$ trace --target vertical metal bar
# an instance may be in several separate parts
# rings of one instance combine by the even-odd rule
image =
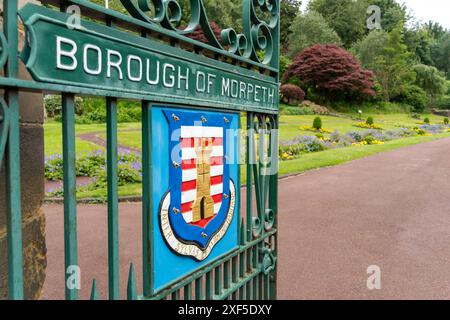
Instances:
[[[264,213],[266,206],[266,192],[265,194],[266,188],[265,189],[266,181],[266,154],[267,150],[266,145],[266,124],[265,117],[261,115],[261,125],[259,131],[259,183],[260,181],[259,190],[260,195],[259,199],[260,203],[259,217],[262,224],[264,226]],[[264,227],[262,227],[261,236],[263,236],[264,231]]]
[[[20,154],[20,123],[19,125],[20,114],[18,92],[16,89],[9,89],[4,92],[10,115],[10,124],[7,145],[5,155],[6,186],[7,230],[8,254],[8,298],[18,300],[23,299],[23,281],[22,224],[21,193]],[[4,7],[4,22],[3,29],[8,42],[8,59],[5,70],[6,77],[16,78],[18,75],[18,21],[17,14],[18,0],[3,1]]]
[[[151,103],[148,101],[142,101],[142,161],[143,177],[142,190],[143,194],[142,225],[142,233],[143,239],[142,243],[143,249],[143,293],[146,298],[153,293],[153,267],[152,263],[153,255],[153,244],[152,240],[153,228],[153,222],[152,185],[152,116]]]
[[[255,277],[252,280],[253,291],[252,298],[254,300],[258,300],[259,298],[258,294],[259,290],[259,280],[258,282],[259,275]]]
[[[135,275],[134,266],[131,262],[130,266],[128,278],[127,287],[127,300],[137,300],[137,293]]]
[[[270,290],[270,275],[264,275],[264,292],[263,299],[266,300],[270,299],[269,288]]]
[[[274,132],[270,133],[274,135],[273,140],[274,145],[272,147],[272,165],[276,166],[276,169],[274,173],[270,178],[269,195],[269,206],[273,211],[275,215],[274,228],[278,228],[278,158],[277,154],[278,148],[278,138],[279,120],[278,116],[275,116],[274,123]],[[270,276],[270,291],[269,298],[273,300],[277,299],[277,272],[278,268],[276,263],[275,269]],[[276,258],[278,255],[278,231],[273,237],[274,244],[273,253]]]
[[[215,295],[219,296],[222,292],[222,266],[220,265],[216,267],[214,271],[215,274],[214,279],[215,284],[214,287],[215,288],[214,291]]]
[[[192,298],[192,283],[188,283],[188,284],[184,286],[184,300],[191,300]]]
[[[252,298],[253,288],[252,290],[253,286],[253,281],[251,280],[247,282],[246,287],[246,295],[245,299],[247,300],[251,300]]]
[[[239,254],[239,279],[242,280],[244,276],[245,260],[244,262],[245,254],[246,253],[242,252],[240,253]],[[241,286],[239,289],[239,297],[242,301],[244,297],[244,286]]]
[[[254,148],[254,130],[253,126],[254,114],[248,111],[247,116],[247,129],[246,142],[247,146],[246,155],[246,165],[247,163],[246,172],[247,185],[246,190],[246,217],[247,237],[247,241],[252,241],[253,236],[252,231],[253,224],[252,222],[253,214],[252,210],[253,204],[253,166],[255,165]],[[248,273],[252,272],[252,259],[251,250],[247,250],[245,253],[246,257],[246,268]],[[251,281],[248,281],[245,286],[246,300],[250,300],[251,296]],[[244,298],[242,294],[241,299]]]
[[[177,290],[173,292],[172,292],[171,296],[171,300],[180,300],[180,289]]]
[[[247,146],[246,155],[246,164],[247,162],[246,175],[247,184],[246,191],[246,217],[247,237],[247,241],[252,241],[252,204],[253,200],[252,195],[252,165],[254,161],[254,147],[253,122],[253,113],[249,112],[247,114],[247,127],[246,142]]]
[[[238,256],[236,256],[232,258],[231,267],[231,280],[233,284],[236,284],[238,281]],[[235,300],[238,298],[236,290],[232,295],[232,299]]]
[[[7,146],[5,154],[6,187],[7,191],[7,231],[8,253],[8,276],[9,298],[15,300],[23,299],[23,273],[22,240],[22,225],[20,163],[20,139],[19,112],[18,95],[17,91],[8,90],[6,96],[10,114],[10,126]]]
[[[258,252],[259,248],[259,244],[257,244],[253,247],[252,252],[253,250],[253,269],[258,269],[258,262],[259,257]],[[257,278],[254,277],[252,280],[253,293],[252,296],[253,299],[258,299],[258,290],[259,288]]]
[[[107,175],[108,197],[108,276],[109,300],[118,300],[119,298],[119,231],[118,208],[118,184],[117,151],[118,147],[117,136],[117,99],[113,98],[106,98],[107,118]]]
[[[206,297],[205,295],[206,300],[212,300],[213,291],[212,284],[212,271],[208,271],[206,274],[205,279],[205,283]]]
[[[223,269],[223,277],[224,289],[229,289],[230,287],[231,280],[230,273],[230,260],[228,260],[224,262]]]
[[[195,279],[195,299],[198,300],[203,300],[203,290],[202,277]]]
[[[76,178],[75,163],[76,159],[75,152],[75,98],[73,94],[63,94],[62,99],[63,140],[63,158],[64,184],[64,237],[65,259],[65,278],[66,276],[65,290],[66,300],[76,300],[78,297],[78,288],[69,285],[68,281],[70,280],[71,274],[68,270],[75,270],[72,268],[78,268],[77,263],[77,230]]]

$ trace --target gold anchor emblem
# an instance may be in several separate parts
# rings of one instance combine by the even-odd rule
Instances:
[[[197,170],[196,199],[192,207],[193,221],[195,223],[201,220],[210,218],[214,216],[214,202],[210,190],[211,186],[210,175],[210,157],[213,150],[212,142],[212,138],[203,138],[199,139],[195,139],[194,145],[197,158],[197,164],[196,166]]]

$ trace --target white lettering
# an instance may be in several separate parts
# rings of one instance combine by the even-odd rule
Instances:
[[[256,102],[260,102],[261,101],[259,97],[258,99],[259,89],[261,89],[261,86],[257,85],[255,85],[255,90],[254,99]]]
[[[203,72],[199,71],[197,73],[196,88],[198,92],[204,92],[206,91],[206,87],[205,80],[206,76]],[[201,80],[201,84],[200,82]]]
[[[75,42],[67,38],[57,36],[57,47],[56,51],[57,57],[57,67],[58,69],[67,70],[71,71],[76,69],[78,64],[78,63],[75,57],[75,53],[77,52],[77,46]],[[69,58],[72,60],[72,64],[64,64],[63,65],[61,57],[63,56]],[[71,45],[72,49],[68,51],[62,50],[62,43],[66,44]]]
[[[181,82],[184,81],[185,81],[185,90],[188,90],[189,88],[189,68],[186,68],[186,74],[184,77],[181,73],[181,68],[179,65],[178,70],[178,89],[182,88],[181,87]]]
[[[146,77],[148,84],[153,85],[155,85],[159,83],[160,61],[158,60],[157,59],[156,66],[155,79],[153,80],[150,79],[150,59],[147,59],[147,75]]]
[[[211,91],[211,90],[213,83],[213,79],[217,78],[216,77],[216,75],[210,74],[208,74],[208,88],[207,92],[210,93]]]
[[[163,78],[163,82],[164,86],[170,88],[174,87],[175,82],[175,78],[173,74],[175,70],[175,68],[173,65],[169,64],[164,64],[163,71],[164,76]],[[167,69],[170,69],[172,72],[168,74]],[[169,80],[171,81],[168,81]]]
[[[101,49],[97,46],[89,44],[88,44],[84,46],[83,55],[83,63],[84,71],[89,74],[92,75],[98,75],[101,73],[102,69],[102,56]],[[90,50],[95,51],[97,56],[97,69],[91,69],[88,65],[88,61],[90,60],[88,57],[88,51]]]
[[[223,78],[222,81],[222,95],[225,96],[225,95],[228,96],[230,95],[230,79],[226,78]]]
[[[128,75],[129,80],[134,82],[138,82],[142,80],[142,60],[140,57],[133,55],[129,55],[127,59],[127,63]],[[137,61],[139,66],[138,69],[138,75],[137,77],[133,76],[132,77],[131,70],[132,69],[131,62],[133,61]]]
[[[123,79],[123,75],[120,65],[121,67],[122,60],[122,56],[119,52],[112,50],[108,49],[107,52],[107,78],[111,78],[111,69],[114,67],[118,71],[119,75],[119,79],[121,80]],[[114,56],[118,58],[118,60],[114,62],[111,59],[112,56]]]
[[[238,96],[238,91],[239,93],[238,86],[238,81],[233,79],[232,81],[231,79],[231,95],[233,98],[237,98]]]

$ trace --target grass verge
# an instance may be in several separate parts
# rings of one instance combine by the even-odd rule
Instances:
[[[279,176],[303,173],[310,170],[326,167],[334,166],[369,156],[409,146],[440,139],[450,137],[450,133],[443,133],[432,136],[425,136],[405,138],[388,142],[382,145],[358,146],[329,150],[321,152],[305,154],[301,158],[290,161],[284,161],[280,162]],[[77,199],[93,198],[106,201],[107,193],[106,187],[94,190],[86,191],[77,191]],[[142,194],[142,189],[141,184],[131,184],[119,187],[119,196],[123,197],[130,196],[138,196]],[[241,166],[241,184],[245,184],[246,178],[245,166]]]
[[[309,170],[338,165],[354,160],[366,157],[372,155],[426,142],[436,140],[447,137],[450,137],[450,133],[443,133],[431,136],[422,136],[405,138],[387,142],[383,145],[353,146],[345,148],[335,149],[314,153],[305,154],[301,158],[294,160],[280,162],[280,167],[279,172],[280,176],[298,173],[302,173]]]

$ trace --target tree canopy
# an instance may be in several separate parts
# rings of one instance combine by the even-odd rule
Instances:
[[[374,95],[373,86],[373,73],[362,68],[359,61],[349,52],[335,45],[325,45],[317,44],[305,50],[296,57],[291,65],[286,72],[283,78],[285,82],[294,77],[298,78],[302,84],[307,85],[315,90],[320,94],[327,99],[344,99],[355,99],[368,97]]]
[[[293,57],[304,49],[316,44],[342,44],[341,40],[337,34],[328,24],[322,15],[314,11],[309,11],[308,13],[299,15],[295,19],[290,28],[289,47],[288,56]]]

